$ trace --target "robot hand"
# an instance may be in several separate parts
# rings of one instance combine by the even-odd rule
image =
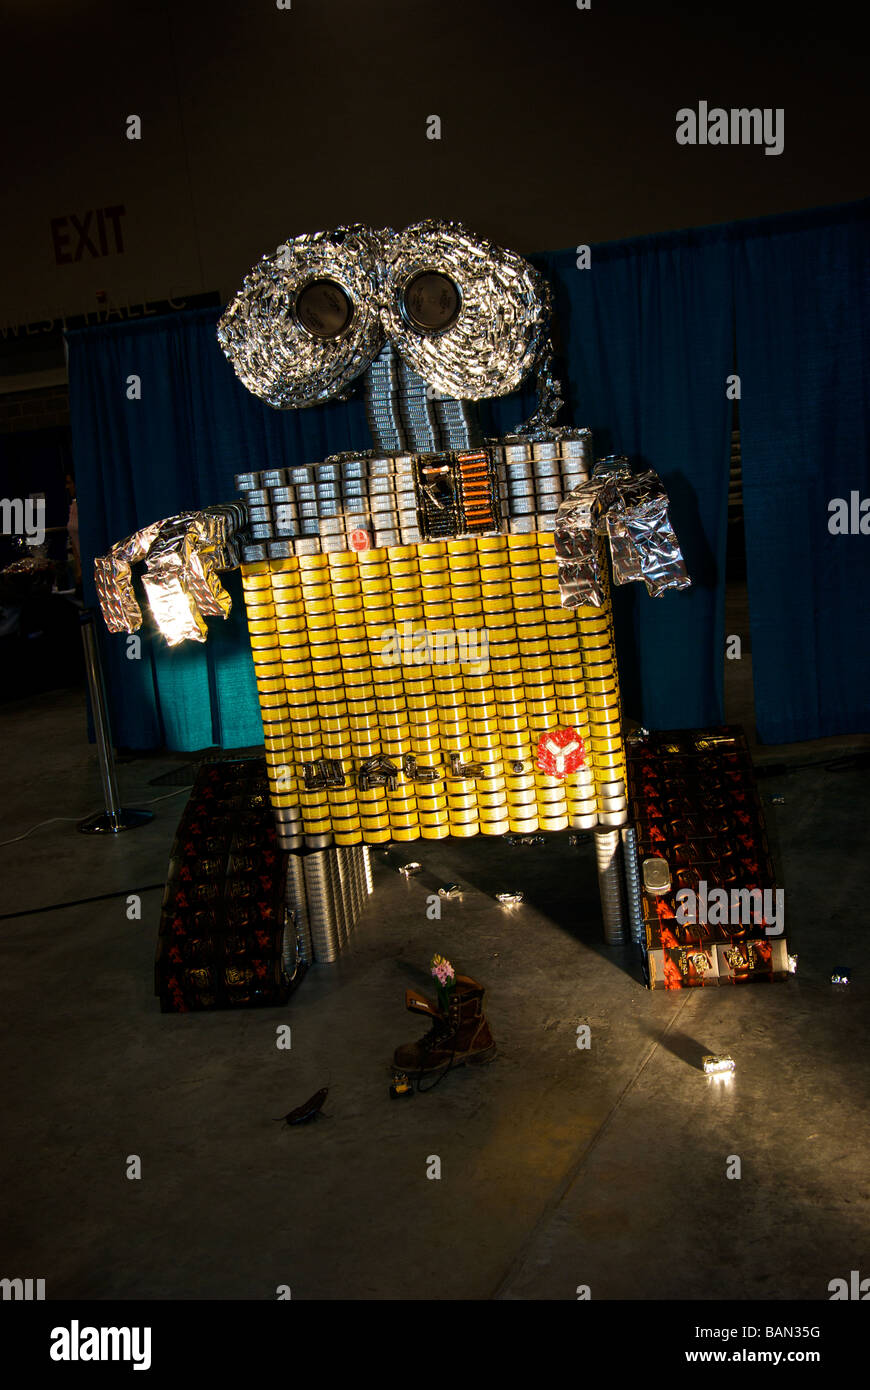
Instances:
[[[242,505],[234,504],[179,514],[149,525],[114,546],[108,555],[94,559],[96,587],[104,617],[110,632],[136,632],[142,625],[142,613],[134,592],[131,565],[141,560],[147,561],[142,581],[154,620],[171,647],[188,638],[204,643],[207,635],[206,616],[228,616],[233,603],[218,578],[218,571],[236,568],[240,562],[234,537],[246,524],[246,510]]]
[[[557,514],[554,540],[559,566],[559,582],[563,607],[603,606],[607,597],[606,562],[599,538],[606,535],[610,543],[614,582],[621,585],[636,579],[644,582],[650,595],[655,598],[670,589],[681,590],[691,585],[678,541],[669,518],[668,497],[659,477],[650,470],[634,475],[626,457],[609,455],[595,466],[591,478],[575,489],[563,502]]]

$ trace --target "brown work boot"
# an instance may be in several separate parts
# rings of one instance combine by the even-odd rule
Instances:
[[[457,975],[455,987],[451,994],[449,1010],[446,1014],[423,996],[410,989],[406,990],[406,1006],[410,1011],[424,1014],[433,1020],[433,1026],[421,1041],[400,1046],[394,1053],[393,1066],[397,1070],[415,1078],[443,1073],[453,1067],[482,1064],[495,1060],[497,1049],[484,1011],[485,991],[483,986],[469,977]]]

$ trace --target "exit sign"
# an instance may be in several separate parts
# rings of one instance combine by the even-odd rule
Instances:
[[[124,205],[115,205],[86,211],[80,215],[72,213],[51,219],[50,225],[56,265],[61,265],[81,261],[84,257],[99,258],[125,252],[121,222],[126,212]]]

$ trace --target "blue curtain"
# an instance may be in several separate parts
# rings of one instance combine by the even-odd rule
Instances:
[[[870,605],[867,600],[870,535],[830,533],[830,501],[870,498],[870,390],[868,348],[870,328],[870,204],[744,226],[733,244],[744,500],[756,718],[759,740],[769,744],[870,731]]]
[[[370,443],[362,402],[321,410],[277,413],[242,388],[215,341],[218,309],[207,309],[130,324],[89,328],[68,332],[71,415],[86,599],[96,604],[91,559],[137,528],[181,510],[235,499],[234,474],[269,465],[277,467],[319,459],[340,449],[365,447]],[[238,573],[223,577],[234,601],[229,621],[211,620],[206,644],[186,643],[171,650],[145,623],[139,659],[125,636],[109,636],[99,623],[115,742],[122,747],[194,750],[210,746],[239,747],[261,743],[262,731]],[[141,399],[128,399],[129,377],[139,377]]]
[[[775,218],[592,247],[590,269],[578,269],[574,251],[532,257],[553,283],[566,404],[562,420],[593,428],[597,455],[616,451],[658,471],[670,491],[672,518],[694,582],[691,589],[652,600],[638,583],[613,591],[625,710],[655,728],[721,723],[724,655],[724,571],[732,404],[725,389],[738,343],[754,659],[760,736],[769,742],[866,728],[867,618],[857,627],[850,595],[861,594],[861,537],[828,537],[826,501],[867,486],[866,369],[866,204],[811,218]],[[274,412],[241,387],[215,341],[216,308],[130,324],[68,333],[72,422],[84,569],[89,582],[90,558],[139,526],[181,509],[234,498],[235,472],[320,460],[331,452],[370,445],[361,401],[296,412]],[[103,637],[116,741],[123,746],[189,749],[259,743],[261,729],[238,579],[226,577],[235,601],[231,621],[209,620],[209,642],[168,650],[158,638],[144,636],[141,660],[128,660],[125,637]],[[532,412],[535,394],[529,389],[485,406],[484,421],[493,433],[505,433]],[[142,400],[127,400],[127,377],[141,377]]]
[[[612,591],[625,711],[652,728],[695,727],[723,722],[724,584],[731,415],[725,384],[733,363],[733,315],[727,244],[720,230],[714,229],[593,247],[590,269],[578,269],[575,253],[558,253],[543,260],[556,292],[556,320],[562,335],[571,419],[592,427],[597,453],[628,454],[634,465],[652,468],[662,477],[670,498],[672,519],[693,583],[692,588],[652,599],[638,582]]]

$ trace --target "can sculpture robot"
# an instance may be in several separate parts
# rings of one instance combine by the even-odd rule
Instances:
[[[398,233],[356,225],[292,239],[258,262],[220,320],[218,340],[243,385],[276,409],[302,408],[348,397],[361,378],[375,448],[299,467],[239,474],[243,502],[170,518],[136,533],[95,563],[102,608],[111,632],[134,632],[142,623],[130,564],[146,560],[142,583],[157,625],[170,643],[206,639],[206,616],[227,615],[231,601],[216,575],[241,563],[278,844],[287,853],[287,891],[304,959],[333,960],[365,897],[341,891],[353,862],[371,890],[366,847],[394,841],[580,830],[594,833],[607,941],[626,936],[624,901],[635,940],[642,928],[609,593],[608,541],[615,583],[642,579],[652,595],[690,584],[668,517],[667,496],[654,472],[635,473],[621,456],[594,463],[590,431],[553,424],[561,402],[552,370],[550,287],[528,261],[455,225],[428,221]],[[513,393],[531,372],[537,375],[538,407],[531,420],[501,440],[483,440],[472,402]]]

